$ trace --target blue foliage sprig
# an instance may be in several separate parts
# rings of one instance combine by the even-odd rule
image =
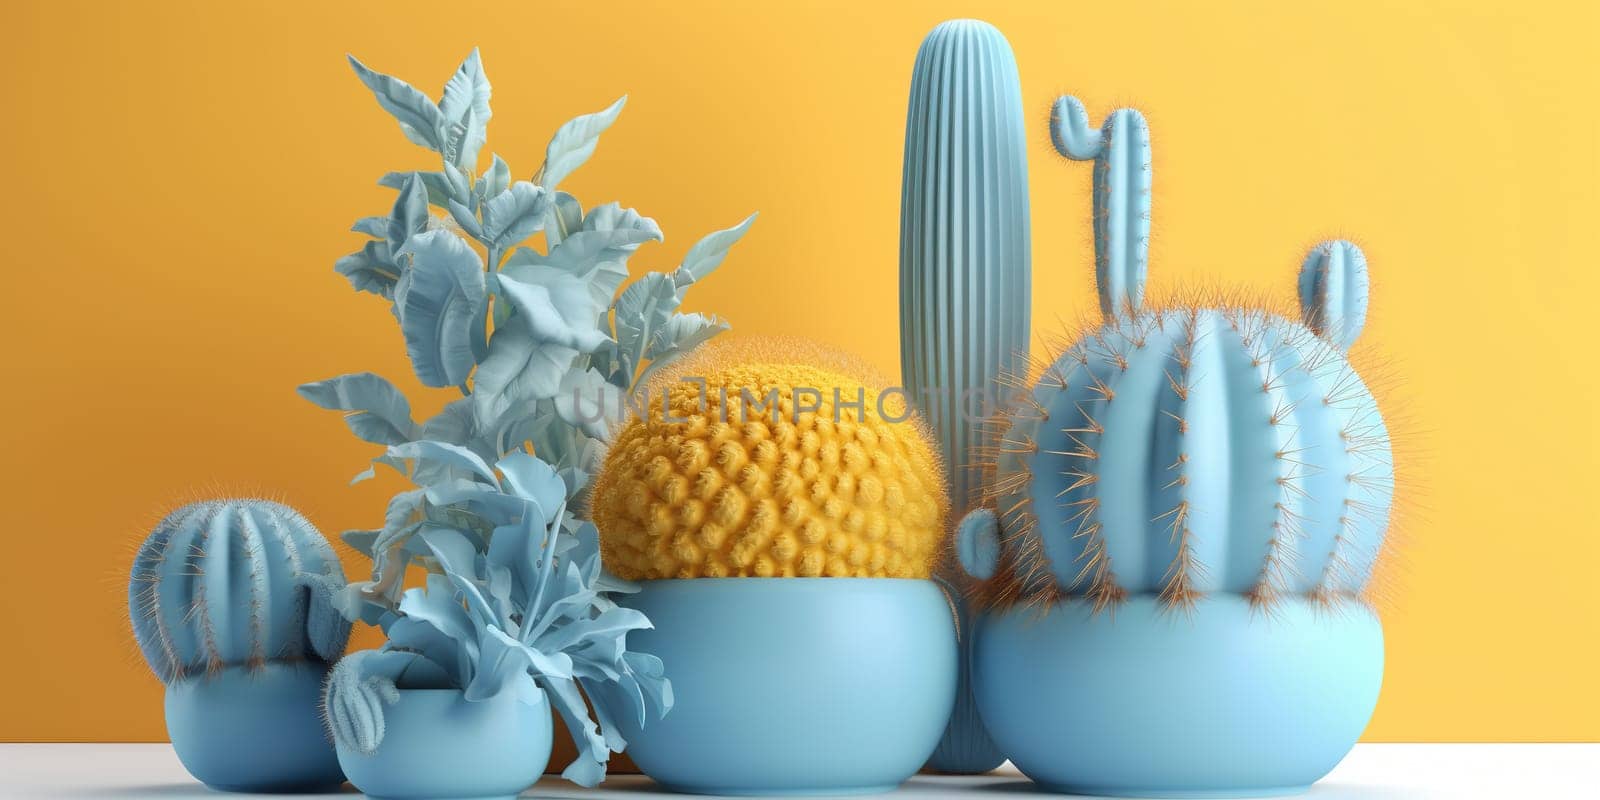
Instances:
[[[371,579],[328,588],[346,617],[381,626],[389,638],[382,649],[352,654],[336,667],[325,693],[330,725],[345,745],[371,753],[383,739],[383,709],[404,685],[457,687],[472,701],[514,690],[530,700],[541,687],[572,733],[580,754],[563,776],[588,787],[602,779],[609,754],[626,746],[613,723],[624,712],[640,724],[671,709],[671,687],[657,658],[625,649],[626,633],[650,625],[641,614],[615,605],[609,595],[635,589],[602,571],[594,527],[573,515],[601,456],[601,442],[625,408],[624,402],[653,372],[729,327],[714,316],[678,312],[686,290],[718,266],[755,217],[701,239],[673,272],[651,272],[628,285],[628,261],[642,243],[663,239],[656,222],[614,202],[587,211],[557,185],[591,156],[601,134],[616,120],[627,98],[559,127],[533,180],[516,180],[498,154],[476,175],[490,117],[490,85],[475,49],[449,80],[438,103],[404,82],[349,59],[357,74],[410,140],[439,154],[438,171],[390,172],[379,183],[398,191],[390,214],[360,219],[352,229],[372,239],[334,266],[356,289],[388,300],[416,376],[427,387],[458,387],[463,395],[420,424],[396,386],[374,373],[351,374],[300,386],[302,397],[339,412],[355,436],[386,447],[373,464],[396,468],[416,485],[391,499],[381,529],[345,532],[344,540],[373,559]],[[425,587],[404,589],[406,570],[416,564],[429,571]],[[542,232],[543,249],[527,242]]]

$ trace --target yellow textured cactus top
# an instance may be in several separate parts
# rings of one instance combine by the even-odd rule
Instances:
[[[614,438],[590,495],[592,518],[599,529],[603,561],[612,572],[625,579],[720,577],[928,577],[942,542],[947,506],[942,467],[925,426],[909,412],[903,392],[883,392],[886,384],[861,363],[801,339],[748,339],[705,346],[650,383],[647,412],[628,421]]]

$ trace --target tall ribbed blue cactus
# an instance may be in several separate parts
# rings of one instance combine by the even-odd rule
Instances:
[[[1065,97],[1053,120],[1056,145],[1066,156],[1095,157],[1096,269],[1105,324],[1057,356],[1008,416],[987,505],[960,527],[958,552],[971,573],[990,579],[979,596],[996,605],[1084,597],[1103,610],[1131,595],[1155,595],[1168,607],[1188,607],[1206,593],[1238,593],[1264,609],[1291,595],[1329,603],[1358,595],[1371,574],[1388,522],[1394,480],[1388,434],[1375,400],[1344,354],[1364,324],[1368,282],[1365,261],[1357,247],[1343,241],[1320,244],[1305,261],[1300,280],[1303,325],[1260,309],[1179,305],[1155,310],[1144,307],[1149,191],[1149,137],[1137,112],[1117,111],[1102,129],[1096,149],[1080,103]]]
[[[905,139],[900,254],[900,315],[903,381],[935,429],[947,461],[953,509],[964,510],[975,498],[982,478],[973,467],[986,440],[979,423],[998,376],[1025,362],[1030,329],[1031,271],[1029,203],[1024,122],[1017,68],[1009,44],[996,28],[976,20],[955,20],[938,25],[923,41],[914,66]],[[948,772],[984,772],[1004,761],[978,717],[968,683],[971,644],[965,602],[957,602],[963,649],[963,670],[950,726],[928,765]]]
[[[343,571],[330,544],[304,517],[289,507],[265,500],[216,500],[185,505],[164,518],[144,542],[135,557],[129,587],[130,616],[135,637],[150,668],[166,683],[217,673],[228,667],[257,668],[272,662],[336,661],[344,649],[351,627],[331,604],[327,587],[344,585]]]

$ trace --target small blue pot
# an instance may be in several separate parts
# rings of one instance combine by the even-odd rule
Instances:
[[[338,760],[355,787],[375,800],[510,800],[537,781],[548,763],[552,745],[551,707],[541,690],[536,704],[523,703],[512,689],[484,701],[468,702],[461,691],[453,689],[401,689],[399,702],[384,708],[385,734],[376,752],[367,756],[338,745]]]
[[[165,712],[168,734],[180,762],[191,775],[212,788],[225,791],[252,792],[283,792],[335,790],[345,779],[322,725],[320,714],[321,685],[329,667],[323,663],[322,662],[270,662],[260,668],[228,667],[217,674],[176,681],[166,687]]]
[[[1288,600],[1268,613],[1256,612],[1237,594],[1202,599],[1191,615],[1161,608],[1152,596],[1135,596],[1111,614],[1093,615],[1080,600],[1063,603],[1045,613],[1026,608],[985,615],[976,632],[975,689],[981,713],[997,743],[1019,769],[1046,789],[1065,793],[1137,797],[1241,797],[1298,794],[1329,772],[1354,746],[1374,710],[1382,681],[1384,649],[1379,619],[1365,608],[1322,610],[1302,600]]]
[[[639,729],[634,719],[620,720],[629,755],[640,770],[673,791],[728,795],[860,794],[891,790],[919,769],[936,747],[952,709],[957,673],[957,646],[950,603],[934,582],[921,580],[861,578],[707,578],[643,581],[641,591],[621,600],[646,614],[656,627],[630,634],[629,647],[661,656],[673,685],[676,704],[664,718]]]

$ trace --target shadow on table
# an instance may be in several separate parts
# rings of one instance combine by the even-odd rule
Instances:
[[[1390,787],[1344,784],[1315,784],[1308,792],[1285,797],[1309,798],[1313,800],[1415,800],[1415,795]],[[942,785],[929,788],[928,794],[957,793],[982,793],[1036,795],[1040,797],[1081,798],[1102,798],[1098,795],[1065,795],[1042,790],[1030,781],[1023,779],[1009,779],[1001,781],[960,787]]]
[[[1085,798],[1093,796],[1056,794],[1038,789],[1034,783],[1025,779],[1008,776],[934,776],[918,775],[907,781],[892,793],[893,800],[915,800],[919,798],[949,798],[962,795],[1026,795],[1041,798]],[[597,795],[612,800],[660,798],[665,794],[654,781],[642,775],[610,776],[598,791],[583,789],[548,778],[521,795],[522,800],[596,800]],[[1316,784],[1310,791],[1298,796],[1312,800],[1416,800],[1414,795],[1388,787],[1341,784]],[[873,796],[857,796],[866,800]]]
[[[284,800],[289,797],[301,800],[316,800],[320,798],[336,798],[344,800],[362,795],[347,783],[339,793],[245,793],[221,792],[196,782],[194,783],[79,789],[57,796],[98,800],[188,800],[192,798],[209,798],[213,800]]]

